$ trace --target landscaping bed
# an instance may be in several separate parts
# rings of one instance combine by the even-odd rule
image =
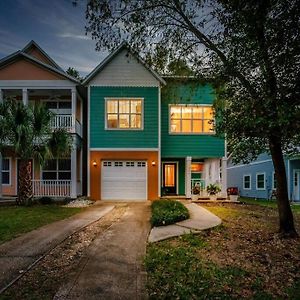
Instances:
[[[22,234],[33,230],[44,225],[60,220],[67,218],[81,211],[81,208],[69,208],[63,207],[56,205],[35,205],[30,207],[12,206],[1,206],[0,213],[0,244],[4,242],[12,239]]]
[[[255,204],[222,204],[214,203],[203,206],[221,218],[223,222],[219,227],[201,232],[199,235],[188,235],[157,243],[148,245],[147,254],[145,260],[145,264],[148,275],[148,288],[150,299],[242,299],[300,299],[300,239],[281,239],[276,232],[278,225],[278,210],[271,206],[262,206]],[[297,230],[300,234],[300,211],[297,207],[294,211]]]
[[[153,202],[151,206],[152,210],[151,225],[154,226],[161,226],[173,224],[180,221],[185,220],[189,218],[189,213],[187,209],[181,202],[173,200],[161,199],[162,200],[157,200]]]

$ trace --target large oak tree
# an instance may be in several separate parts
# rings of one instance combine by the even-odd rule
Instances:
[[[221,121],[217,129],[226,134],[234,161],[251,161],[266,150],[271,154],[277,180],[277,199],[280,223],[280,232],[285,235],[296,236],[292,212],[289,204],[284,155],[296,153],[299,144],[300,88],[300,33],[300,1],[296,0],[179,0],[89,0],[87,6],[86,13],[87,23],[86,30],[97,42],[97,49],[112,49],[119,45],[121,41],[126,40],[132,48],[139,52],[155,67],[165,72],[164,66],[175,60],[185,60],[196,74],[213,76],[222,83],[222,88],[218,89],[219,93],[217,104],[221,113]]]

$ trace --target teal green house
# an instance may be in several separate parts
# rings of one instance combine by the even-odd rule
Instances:
[[[87,86],[88,92],[88,134],[87,138],[88,148],[88,196],[96,200],[154,200],[160,197],[179,197],[190,198],[194,187],[200,189],[202,197],[206,197],[205,188],[209,183],[215,183],[222,187],[222,192],[226,192],[226,168],[224,156],[224,139],[217,137],[214,131],[214,111],[212,105],[215,98],[215,92],[211,84],[200,82],[194,78],[165,77],[158,74],[146,65],[142,59],[128,48],[126,44],[122,44],[101,63],[88,75],[83,84]]]

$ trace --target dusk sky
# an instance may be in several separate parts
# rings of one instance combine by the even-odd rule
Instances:
[[[14,52],[23,48],[29,41],[33,40],[38,43],[41,47],[46,52],[65,70],[69,67],[73,67],[79,71],[82,76],[86,75],[97,65],[98,65],[108,53],[98,52],[95,51],[95,43],[90,36],[85,36],[85,9],[84,5],[85,1],[80,1],[78,6],[74,7],[71,0],[0,0],[0,59]]]

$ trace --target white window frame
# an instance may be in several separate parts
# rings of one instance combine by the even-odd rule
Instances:
[[[9,171],[3,171],[5,172],[9,172],[9,181],[8,185],[7,183],[3,183],[1,182],[2,186],[10,186],[12,181],[11,179],[13,178],[11,178],[12,172],[12,166],[11,157],[2,157],[2,161],[4,159],[8,159],[9,161]],[[1,173],[3,173],[2,167],[3,169],[3,164],[1,164],[2,168],[1,166]],[[1,175],[1,179],[2,181],[3,175],[3,174],[1,174],[2,176]]]
[[[246,190],[251,190],[251,186],[252,182],[251,174],[244,174],[243,177],[243,189]],[[249,188],[246,188],[245,185],[245,177],[249,177]]]
[[[260,173],[256,173],[256,190],[266,190],[266,173],[264,172],[258,172]],[[258,188],[258,181],[257,179],[259,175],[264,175],[264,187],[262,188]]]
[[[144,130],[144,98],[142,97],[105,97],[105,104],[104,102],[105,108],[104,110],[105,114],[104,118],[105,126],[105,130],[122,131],[140,131]],[[122,101],[126,100],[135,101],[140,100],[141,102],[141,128],[109,128],[107,124],[108,119],[107,118],[107,101],[117,101],[119,102],[120,99]],[[117,113],[118,117],[118,121],[119,119],[119,112]],[[129,113],[129,117],[131,114],[132,113]],[[131,108],[131,105],[128,106]]]
[[[274,184],[275,182],[275,171],[273,171],[272,174],[272,190],[276,190],[276,188]]]
[[[169,135],[215,135],[215,130],[214,130],[210,132],[172,132],[171,129],[171,107],[212,107],[214,106],[211,104],[169,104],[168,112],[169,126]],[[203,126],[203,121],[208,119],[196,119],[198,120],[202,120],[202,124]],[[213,120],[215,123],[215,118],[210,119]],[[182,123],[182,115],[180,119]],[[187,120],[193,120],[193,118],[189,119]],[[191,123],[193,123],[192,121]]]
[[[53,160],[56,160],[56,170],[44,170],[41,166],[40,174],[40,178],[42,182],[50,180],[57,181],[63,180],[68,181],[68,180],[71,181],[71,179],[58,179],[59,176],[58,175],[59,172],[66,172],[64,173],[70,172],[71,174],[71,170],[72,166],[70,166],[70,170],[59,170],[58,167],[58,160],[67,159],[71,161],[71,158],[53,158]],[[47,172],[56,173],[56,175],[57,179],[43,179],[43,172]],[[72,162],[71,163],[72,165]]]

